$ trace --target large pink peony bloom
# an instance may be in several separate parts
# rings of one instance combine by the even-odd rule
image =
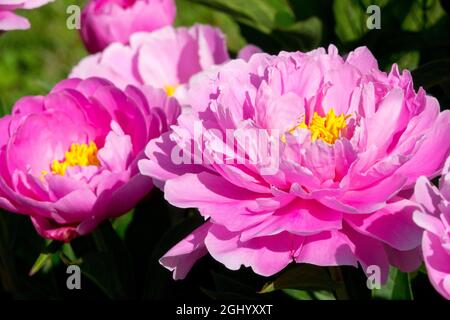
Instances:
[[[390,263],[405,271],[416,269],[421,263],[420,246],[421,232],[412,219],[412,213],[418,206],[410,199],[412,186],[420,175],[432,176],[441,170],[449,151],[450,111],[440,113],[438,101],[421,90],[415,92],[409,71],[399,73],[396,65],[389,74],[379,71],[377,62],[367,48],[361,47],[350,53],[346,59],[340,57],[335,47],[331,46],[328,50],[318,49],[308,53],[282,53],[276,57],[257,53],[247,63],[241,60],[232,61],[220,68],[217,75],[207,74],[198,77],[189,92],[193,111],[180,116],[173,130],[150,142],[146,150],[149,159],[138,162],[141,172],[152,177],[164,189],[166,200],[181,208],[196,207],[208,221],[160,259],[163,265],[174,272],[175,279],[183,278],[198,258],[209,252],[214,258],[232,270],[245,266],[264,276],[274,275],[293,261],[324,266],[346,265],[379,266],[385,282]]]
[[[0,7],[0,31],[3,30],[7,31],[11,30],[22,29],[29,29],[30,25],[29,21],[25,18],[19,16],[14,13],[13,10],[20,9],[33,9],[44,5],[55,0],[1,0]]]
[[[102,77],[111,81],[120,88],[125,88],[128,84],[136,85],[145,84],[164,89],[169,96],[173,95],[182,101],[185,93],[185,86],[192,76],[212,66],[225,62],[229,60],[225,38],[219,29],[204,25],[197,25],[190,28],[175,28],[169,27],[150,33],[139,33],[132,35],[129,46],[118,43],[112,44],[101,53],[89,56],[81,61],[72,71],[70,77],[86,78],[94,76]]]
[[[442,177],[440,179],[440,189],[432,186],[426,177],[420,177],[416,183],[414,195],[415,200],[419,202],[421,209],[414,213],[414,221],[420,226],[425,229],[422,241],[422,247],[425,263],[431,283],[441,295],[450,300],[450,157],[444,168]]]
[[[24,97],[16,103],[11,114],[0,119],[0,207],[13,212],[29,215],[39,233],[46,238],[67,241],[91,231],[104,219],[115,217],[130,210],[153,186],[151,179],[140,174],[136,162],[143,158],[145,147],[149,139],[157,137],[174,122],[180,111],[180,107],[174,99],[167,97],[163,91],[146,87],[141,90],[131,86],[123,92],[104,79],[91,78],[86,80],[72,79],[60,82],[47,96]]]
[[[145,31],[150,32],[173,24],[176,13],[176,6],[174,0],[90,0],[83,10],[81,20],[81,35],[86,47],[91,53],[100,52],[110,44],[114,42],[127,43],[133,33]]]

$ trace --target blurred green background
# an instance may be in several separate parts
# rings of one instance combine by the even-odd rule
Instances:
[[[186,280],[181,282],[172,282],[170,273],[156,262],[169,248],[202,222],[194,211],[181,212],[165,203],[162,193],[155,190],[133,212],[105,224],[92,236],[82,237],[66,245],[45,241],[37,235],[27,217],[0,212],[0,297],[29,299],[38,298],[124,298],[143,297],[153,299],[228,299],[335,299],[340,293],[329,289],[333,283],[329,272],[310,266],[292,266],[280,275],[267,278],[259,277],[248,270],[230,271],[209,257],[203,258],[193,269]],[[386,71],[395,63],[412,70],[416,87],[421,86],[439,99],[442,109],[448,108],[450,100],[450,49],[449,0],[177,0],[177,25],[191,25],[197,22],[217,25],[225,32],[232,56],[247,43],[253,43],[270,53],[277,53],[281,50],[309,50],[334,43],[343,54],[361,45],[367,45],[378,60],[381,68]],[[33,11],[21,11],[31,20],[31,30],[7,32],[0,36],[0,114],[9,112],[15,101],[25,95],[46,94],[55,83],[65,78],[75,64],[87,54],[80,40],[78,31],[66,29],[67,7],[72,4],[84,4],[82,0],[57,0],[51,4]],[[424,269],[408,274],[393,269],[387,286],[377,292],[370,292],[365,285],[365,275],[353,268],[342,268],[343,278],[350,285],[347,289],[352,299],[432,299],[439,298],[429,283]],[[66,274],[65,264],[81,264],[86,279],[82,292],[69,292],[65,286]],[[366,9],[371,3],[381,7],[381,30],[368,30]],[[29,278],[28,273],[36,261],[35,275]],[[99,243],[111,244],[107,249],[99,247]]]

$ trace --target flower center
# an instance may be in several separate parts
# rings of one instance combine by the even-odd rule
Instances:
[[[90,142],[89,145],[84,143],[80,144],[75,143],[71,145],[70,150],[65,153],[65,159],[62,161],[54,160],[51,165],[51,172],[54,174],[58,174],[64,176],[68,167],[75,166],[99,166],[100,163],[97,157],[98,148],[95,142]]]
[[[163,86],[165,87],[163,88],[167,95],[167,96],[171,97],[174,96],[175,93],[178,87],[178,85],[165,85],[167,86]]]
[[[311,139],[313,142],[320,139],[330,144],[334,144],[341,134],[342,129],[343,129],[347,126],[346,119],[350,117],[343,114],[336,116],[334,111],[335,110],[331,108],[328,112],[325,117],[319,116],[317,112],[314,112],[313,118],[308,127],[305,122],[299,125],[303,128],[308,128],[311,132]]]
[[[317,112],[314,112],[313,118],[309,124],[305,124],[305,120],[295,127],[289,130],[289,133],[293,134],[296,129],[300,128],[309,129],[311,133],[311,139],[313,142],[319,139],[333,145],[341,136],[341,132],[347,125],[346,120],[352,115],[347,115],[341,114],[340,116],[336,116],[334,109],[331,108],[328,112],[324,117],[320,116]],[[284,134],[282,138],[283,143],[287,140]]]

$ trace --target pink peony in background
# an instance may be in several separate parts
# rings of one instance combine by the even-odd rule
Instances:
[[[83,10],[81,20],[81,35],[87,49],[92,53],[100,52],[110,44],[114,42],[119,42],[126,45],[129,41],[130,37],[133,33],[145,31],[150,32],[173,24],[176,13],[176,6],[174,0],[90,0]]]
[[[16,102],[11,115],[0,118],[0,207],[12,212],[29,215],[38,232],[44,237],[67,242],[77,236],[89,233],[104,219],[116,217],[132,209],[153,187],[151,179],[140,174],[136,162],[144,157],[144,149],[149,139],[158,137],[162,132],[167,131],[170,124],[174,123],[180,111],[180,107],[174,99],[168,98],[163,91],[147,87],[138,88],[131,86],[122,91],[106,80],[95,78],[85,80],[73,79],[62,81],[46,96],[25,97]]]
[[[261,53],[263,52],[262,49],[254,45],[250,44],[248,44],[240,50],[237,57],[238,59],[242,59],[246,61],[249,61],[252,56],[257,53]]]
[[[136,85],[145,84],[164,89],[168,95],[183,100],[185,89],[185,85],[193,75],[216,64],[220,64],[229,60],[225,38],[220,30],[206,25],[197,25],[190,28],[177,28],[169,27],[149,33],[141,33],[133,34],[128,45],[117,43],[112,44],[102,52],[83,59],[72,71],[70,77],[87,78],[93,76],[103,77],[113,82],[117,86],[124,89],[128,84]]]
[[[321,48],[310,52],[281,53],[277,56],[254,54],[248,63],[239,59],[220,67],[218,73],[201,73],[190,86],[187,96],[193,111],[181,115],[173,130],[150,142],[146,150],[147,159],[139,162],[141,172],[154,178],[155,183],[164,189],[166,199],[173,205],[184,208],[198,208],[206,222],[167,253],[161,260],[162,265],[174,272],[174,279],[184,278],[195,262],[208,252],[217,260],[233,271],[245,266],[264,276],[274,275],[292,262],[328,266],[345,265],[380,266],[382,281],[386,282],[390,264],[410,272],[421,264],[421,229],[413,223],[412,214],[419,207],[410,199],[416,179],[421,176],[431,177],[441,171],[449,150],[450,111],[440,112],[439,102],[420,88],[416,93],[409,71],[400,72],[395,64],[389,73],[380,71],[376,60],[367,48],[360,47],[343,59],[333,45],[327,51]],[[235,145],[227,145],[224,137],[231,131]],[[258,133],[258,138],[243,136],[237,132]],[[267,170],[269,163],[275,170]]]
[[[432,185],[426,177],[420,177],[417,182],[415,187],[414,198],[420,205],[421,210],[414,212],[414,221],[425,230],[423,234],[422,245],[422,249],[426,267],[431,282],[438,292],[445,298],[450,300],[450,157],[445,166],[439,183],[440,187],[439,189]]]
[[[2,30],[6,31],[20,29],[27,29],[31,26],[27,19],[20,16],[16,15],[13,11],[17,9],[33,9],[44,5],[54,0],[1,0],[0,7],[0,31]]]

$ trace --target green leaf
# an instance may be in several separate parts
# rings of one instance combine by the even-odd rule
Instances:
[[[63,244],[62,242],[54,241],[50,241],[49,243],[43,251],[39,256],[29,272],[29,276],[32,276],[39,272],[46,264],[54,254],[58,252],[61,248]]]
[[[319,290],[333,290],[339,288],[342,284],[339,283],[332,280],[326,268],[316,266],[307,264],[296,266],[280,275],[275,281],[267,283],[263,288],[260,293],[268,293],[277,290],[286,289]]]
[[[49,260],[52,256],[53,254],[49,253],[51,254],[40,254],[38,258],[32,267],[29,273],[29,276],[32,276],[39,272]]]
[[[214,10],[212,10],[204,5],[198,4],[188,0],[177,0],[177,14],[175,24],[177,26],[189,26],[200,23],[212,25],[220,28],[227,38],[227,44],[230,51],[235,53],[239,51],[246,43],[245,39],[242,37],[239,26],[233,18],[227,14]]]
[[[441,7],[438,0],[398,0],[394,1],[378,0],[336,0],[333,7],[336,24],[336,33],[340,40],[344,42],[352,42],[360,39],[369,32],[376,33],[380,33],[384,30],[393,31],[391,30],[413,32],[422,31],[435,25],[439,20],[445,16],[445,12]],[[378,5],[381,9],[381,30],[373,30],[369,31],[366,24],[369,15],[366,11],[369,5]]]
[[[408,14],[403,22],[402,27],[404,30],[413,31],[418,31],[423,30],[432,26],[436,23],[444,16],[445,16],[445,12],[442,8],[438,0],[418,0],[414,1],[411,1],[412,5],[410,10]]]
[[[279,28],[288,28],[295,23],[295,18],[293,14],[291,12],[287,11],[278,11],[275,15],[275,26]]]
[[[62,252],[61,253],[70,261],[74,261],[78,260],[77,256],[76,256],[74,251],[70,243],[65,243],[62,248]]]
[[[244,1],[240,0],[190,0],[190,1],[201,4],[230,15],[239,22],[249,26],[267,34],[271,34],[271,31],[279,27],[287,27],[295,22],[295,17],[293,12],[285,0],[248,0]]]
[[[344,42],[348,42],[357,40],[361,38],[367,31],[366,22],[367,17],[364,8],[360,1],[350,0],[335,0],[333,6],[334,15],[336,20],[336,33],[340,40]]]
[[[297,22],[289,27],[276,30],[272,33],[272,37],[276,38],[278,41],[282,42],[283,48],[294,51],[299,50],[304,50],[304,51],[313,49],[320,45],[322,37],[322,22],[316,17],[311,17],[306,20]]]
[[[294,289],[283,289],[282,291],[287,295],[292,298],[296,300],[336,300],[334,294],[330,291],[323,290],[317,291],[298,290]]]
[[[420,51],[416,50],[412,50],[414,51],[394,53],[390,58],[391,60],[396,62],[400,70],[406,69],[411,70],[413,70],[417,68],[419,64],[420,60]]]
[[[402,272],[395,268],[391,267],[389,275],[388,282],[380,289],[372,289],[372,295],[374,299],[395,300],[413,300],[413,294],[411,289],[410,278],[408,273]]]
[[[320,291],[313,291],[312,294],[316,300],[335,300],[337,299],[335,297],[331,291],[322,290]]]
[[[283,292],[290,297],[296,300],[314,300],[314,297],[313,297],[311,292],[303,290],[289,289],[282,289]]]
[[[125,239],[125,236],[128,228],[130,224],[133,219],[134,212],[132,211],[119,217],[114,219],[113,223],[112,224],[114,229],[122,240]]]

